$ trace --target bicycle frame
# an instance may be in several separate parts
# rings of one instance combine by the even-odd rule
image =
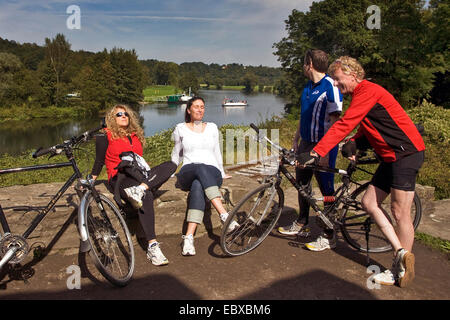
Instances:
[[[60,189],[52,198],[44,209],[40,211],[38,215],[33,219],[28,228],[22,235],[26,240],[39,224],[45,217],[54,207],[56,203],[62,196],[72,184],[75,180],[82,177],[81,173],[72,154],[67,154],[69,161],[60,163],[39,165],[30,166],[19,168],[1,169],[0,174],[17,173],[31,171],[43,170],[60,168],[67,167],[72,167],[74,171],[72,175]],[[3,210],[0,203],[0,221],[4,234],[11,233],[10,228]]]

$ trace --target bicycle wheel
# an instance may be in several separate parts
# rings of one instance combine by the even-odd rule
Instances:
[[[274,227],[278,220],[284,204],[284,192],[278,187],[273,188],[271,184],[264,184],[247,194],[230,213],[223,227],[220,243],[222,249],[227,255],[236,256],[242,255],[254,249],[264,240]],[[228,230],[233,221],[237,222],[240,226],[231,231]]]
[[[352,246],[360,251],[367,252],[366,232],[365,231],[364,224],[369,217],[369,216],[366,212],[362,210],[361,199],[365,192],[369,184],[368,182],[355,190],[350,196],[349,207],[344,209],[345,211],[341,219],[341,231],[346,241]],[[385,237],[373,220],[370,220],[369,247],[369,252],[374,253],[390,251],[392,248],[390,243]],[[414,230],[419,225],[422,213],[422,209],[420,199],[415,192],[413,203],[411,207],[411,219],[413,222]],[[395,229],[397,227],[391,211],[391,198],[389,195],[382,204],[383,209],[386,211]]]
[[[123,287],[130,281],[134,271],[135,259],[132,239],[126,224],[118,208],[105,196],[100,193],[100,199],[101,203],[96,203],[91,193],[88,197],[86,208],[83,212],[87,228],[88,238],[91,249],[89,253],[97,268],[104,277],[114,285]]]

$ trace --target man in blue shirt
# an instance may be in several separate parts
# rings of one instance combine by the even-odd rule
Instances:
[[[305,55],[303,68],[305,76],[310,79],[304,88],[300,101],[301,105],[301,115],[298,129],[294,137],[292,147],[298,154],[311,151],[331,126],[339,117],[342,110],[342,103],[343,97],[338,88],[333,85],[333,80],[326,74],[328,67],[328,57],[326,53],[320,50],[308,50]],[[310,230],[307,226],[309,221],[309,203],[299,194],[298,198],[299,202],[300,213],[298,219],[288,226],[278,228],[279,233],[287,235],[296,235],[307,237],[310,235]],[[335,233],[331,230],[325,230],[325,234],[320,236],[316,241],[306,244],[307,248],[314,251],[321,251],[326,249],[335,247]],[[334,191],[334,174],[328,173],[316,172],[315,175],[319,185],[322,195],[326,196],[333,195]],[[296,181],[301,185],[306,187],[311,191],[312,170],[296,168]],[[338,145],[325,158],[320,161],[322,165],[334,168],[338,150]]]

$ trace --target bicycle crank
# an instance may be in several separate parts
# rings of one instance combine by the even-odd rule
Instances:
[[[330,221],[325,214],[324,214],[320,211],[318,211],[318,216],[325,225],[330,229],[334,229],[334,224],[331,222]]]
[[[21,236],[17,235],[7,234],[1,239],[0,244],[0,253],[3,258],[7,255],[12,257],[8,258],[8,263],[13,264],[17,264],[21,262],[25,259],[29,252],[29,246],[25,238]]]

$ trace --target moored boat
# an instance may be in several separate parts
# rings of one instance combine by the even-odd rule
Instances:
[[[225,107],[243,107],[248,106],[247,100],[235,101],[228,99],[224,99],[222,103],[222,106]]]

